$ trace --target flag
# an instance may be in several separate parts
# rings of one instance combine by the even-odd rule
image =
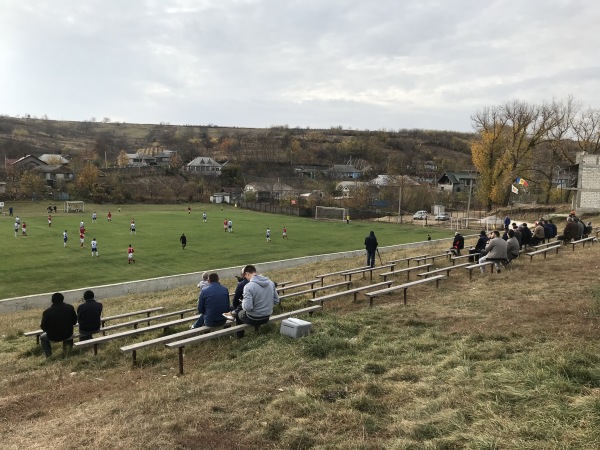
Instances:
[[[513,193],[517,194],[519,193],[518,188],[513,185],[511,185],[511,188],[513,189],[511,189]]]
[[[529,186],[528,182],[525,180],[519,177],[516,178],[516,183],[520,185],[527,186],[525,187]]]

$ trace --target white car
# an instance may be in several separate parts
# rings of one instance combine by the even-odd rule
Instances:
[[[445,213],[440,213],[435,216],[435,220],[438,221],[443,221],[450,220],[450,215]]]
[[[427,218],[428,216],[428,215],[427,211],[423,210],[419,210],[421,211],[417,211],[413,216],[413,219],[418,220],[422,220]]]

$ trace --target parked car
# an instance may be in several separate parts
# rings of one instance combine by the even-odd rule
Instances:
[[[417,211],[413,216],[413,219],[418,220],[423,220],[427,218],[428,216],[428,215],[427,211],[423,210],[419,210],[421,211]]]
[[[438,221],[443,221],[450,220],[450,215],[445,213],[440,213],[435,216],[435,220]]]

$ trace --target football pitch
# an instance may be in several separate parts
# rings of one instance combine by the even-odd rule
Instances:
[[[433,239],[452,236],[453,232],[446,228],[412,226],[366,221],[334,222],[248,211],[227,205],[197,204],[159,205],[120,205],[100,205],[86,204],[83,213],[65,213],[61,211],[52,214],[52,226],[48,227],[46,203],[6,203],[5,214],[0,217],[0,298],[5,298],[177,274],[194,272],[327,253],[364,249],[364,239],[372,229],[375,233],[381,246],[426,240],[429,233]],[[27,236],[14,236],[14,219],[17,215],[27,226]],[[135,250],[136,264],[127,264],[127,248],[130,243]],[[82,220],[86,229],[84,248],[79,247],[79,225]],[[92,257],[90,242],[95,238],[98,243],[98,257]],[[232,220],[232,233],[224,231],[223,222],[227,219]],[[183,250],[179,239],[183,232],[187,238],[187,247]],[[130,223],[134,218],[136,226],[136,234],[130,234]],[[63,247],[63,230],[68,232],[67,246]],[[14,217],[8,217],[8,206],[14,206]],[[266,241],[266,229],[271,229],[271,242]],[[284,225],[287,229],[287,239],[281,238]],[[94,210],[97,214],[97,223],[91,222]],[[108,222],[107,213],[112,212],[112,222]],[[203,222],[203,211],[207,213],[207,222]]]

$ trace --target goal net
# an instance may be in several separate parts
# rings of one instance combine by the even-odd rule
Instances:
[[[82,201],[65,201],[64,206],[64,212],[84,212],[84,202]]]
[[[316,206],[315,213],[315,219],[322,220],[338,220],[345,221],[348,213],[346,208],[334,207]]]

